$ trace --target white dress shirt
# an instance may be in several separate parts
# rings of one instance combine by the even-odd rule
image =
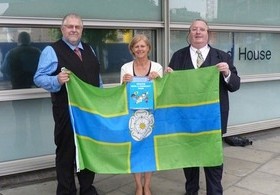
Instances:
[[[197,65],[196,61],[198,56],[198,54],[196,52],[198,49],[197,49],[192,46],[190,48],[190,52],[193,65],[196,70],[198,68]],[[205,60],[210,50],[210,47],[207,45],[203,47],[204,48],[199,49],[203,57],[204,61]]]
[[[194,68],[196,69],[198,68],[197,65],[197,60],[196,62],[198,55],[196,51],[199,50],[197,49],[192,46],[190,46],[190,50],[191,58]],[[203,57],[204,61],[206,59],[208,54],[210,50],[210,47],[207,45],[205,46],[200,49],[199,49]],[[224,77],[225,82],[228,83],[229,81],[229,77],[230,79],[231,72],[228,73],[230,74],[226,77]]]

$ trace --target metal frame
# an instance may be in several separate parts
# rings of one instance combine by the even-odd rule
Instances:
[[[47,156],[42,156],[38,157],[23,159],[12,161],[4,162],[0,163],[0,176],[10,175],[19,173],[37,170],[55,167],[55,155],[45,155]]]

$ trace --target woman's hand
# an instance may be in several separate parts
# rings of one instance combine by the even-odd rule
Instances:
[[[133,77],[133,76],[127,73],[125,74],[124,75],[122,79],[122,80],[124,83],[132,81]]]
[[[155,79],[159,77],[159,74],[157,72],[153,71],[149,73],[151,74],[148,75],[149,80],[151,80]]]
[[[164,72],[166,73],[170,73],[173,72],[173,69],[169,67],[167,67]]]

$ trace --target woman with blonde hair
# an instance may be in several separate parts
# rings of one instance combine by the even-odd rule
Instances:
[[[129,62],[125,64],[121,67],[121,74],[120,79],[121,84],[126,83],[132,81],[133,77],[147,77],[151,80],[160,77],[162,77],[163,73],[163,69],[161,65],[149,59],[149,54],[151,50],[151,44],[149,40],[145,35],[141,34],[136,34],[133,38],[129,45],[129,49],[131,53],[134,57],[134,60]],[[151,182],[152,172],[147,172],[143,173],[134,173],[134,177],[136,186],[136,195],[151,195]]]

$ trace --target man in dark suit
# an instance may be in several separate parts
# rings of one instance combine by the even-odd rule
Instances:
[[[237,71],[230,56],[226,53],[222,51],[212,47],[208,44],[209,36],[209,27],[206,21],[198,19],[193,21],[190,27],[188,37],[187,36],[190,45],[175,52],[172,57],[169,66],[166,71],[170,72],[174,70],[178,70],[195,69],[210,66],[216,66],[220,72],[220,94],[221,116],[221,124],[222,134],[226,133],[227,127],[229,108],[229,102],[228,91],[233,92],[239,89],[240,85],[240,78],[237,73]],[[204,169],[206,180],[207,195],[223,195],[223,190],[221,182],[223,171],[223,165],[213,167],[204,167]],[[184,168],[184,174],[186,179],[185,188],[187,195],[197,195],[199,188],[199,167],[191,167],[189,168]]]

